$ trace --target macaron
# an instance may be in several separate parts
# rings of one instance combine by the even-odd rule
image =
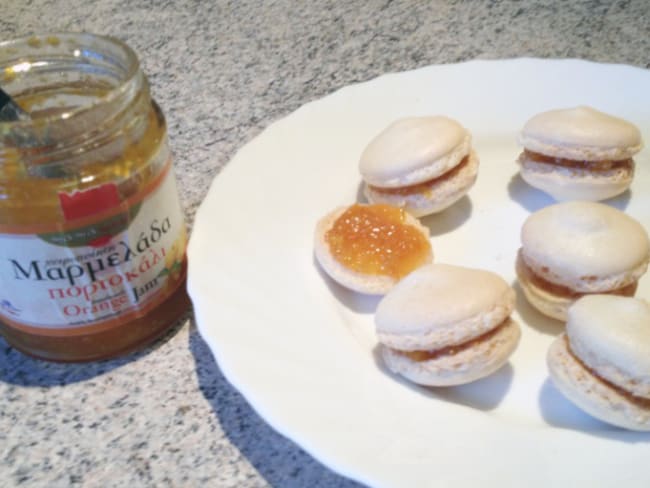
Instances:
[[[528,301],[542,313],[558,320],[565,321],[568,307],[584,294],[611,294],[629,296],[635,295],[638,279],[646,272],[650,255],[650,246],[647,232],[639,222],[613,207],[598,202],[573,201],[550,205],[530,215],[525,221],[521,230],[521,247],[519,251],[516,266],[519,282]]]
[[[454,119],[443,116],[401,118],[392,123],[374,138],[363,151],[359,163],[359,170],[364,181],[364,194],[370,203],[384,203],[403,208],[413,215],[418,217],[442,211],[463,197],[476,182],[479,160],[471,145],[471,134]]]
[[[566,331],[553,342],[547,354],[547,364],[552,381],[559,391],[581,409],[604,422],[631,430],[650,431],[650,304],[641,299],[606,295],[592,295],[581,298],[569,308]]]
[[[392,288],[400,279],[418,267],[433,261],[433,253],[429,237],[429,231],[417,219],[400,208],[382,204],[356,204],[351,206],[338,208],[327,214],[317,222],[314,240],[314,251],[316,259],[324,271],[339,284],[349,289],[365,294],[382,295]]]
[[[630,122],[585,106],[548,111],[536,115],[527,121],[519,135],[519,143],[524,149],[518,159],[521,177],[530,185],[550,195],[557,201],[576,200],[600,201],[622,194],[631,184],[634,174],[634,155],[640,151],[643,145],[639,129]]]
[[[500,276],[488,271],[443,264],[430,264],[417,269],[402,280],[384,296],[378,305],[375,317],[376,331],[383,359],[390,370],[417,384],[432,386],[448,386],[468,383],[489,375],[505,364],[517,345],[520,337],[520,327],[509,317],[514,308],[515,292]]]

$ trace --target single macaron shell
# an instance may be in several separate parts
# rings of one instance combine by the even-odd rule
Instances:
[[[468,131],[456,121],[444,116],[402,118],[392,123],[369,143],[360,157],[359,169],[364,181],[364,193],[369,202],[390,204],[404,208],[416,217],[441,211],[456,202],[466,194],[475,182],[478,172],[478,157],[471,147],[471,137]]]
[[[335,257],[327,238],[327,234],[337,221],[350,207],[340,207],[323,216],[317,223],[314,236],[314,255],[321,268],[333,279],[341,285],[351,290],[366,294],[377,295],[383,295],[399,281],[399,277],[383,274],[370,274],[357,271],[347,266]],[[429,230],[420,223],[418,219],[404,211],[402,225],[410,227],[427,243],[428,248],[423,264],[431,262],[433,258],[433,251],[429,242]]]
[[[633,123],[586,106],[580,106],[574,108],[553,110],[537,114],[526,122],[519,136],[519,142],[524,148],[547,156],[582,161],[620,160],[630,158],[640,151],[643,145],[639,129]]]
[[[589,107],[582,106],[576,108],[553,110],[536,115],[525,124],[517,139],[525,150],[518,159],[521,169],[521,176],[529,184],[549,194],[559,201],[572,200],[604,200],[624,192],[631,184],[634,174],[634,164],[631,158],[642,149],[643,144],[640,132],[636,126],[626,120],[601,112]],[[610,162],[605,166],[594,163]]]
[[[389,369],[416,383],[431,386],[445,386],[467,383],[491,374],[502,366],[516,347],[520,336],[519,326],[509,318],[514,308],[515,293],[504,280],[492,272],[443,264],[430,264],[417,269],[397,284],[379,303],[375,317],[377,337],[382,346],[382,355]]]
[[[558,389],[577,406],[593,416],[614,425],[633,430],[650,431],[650,305],[642,299],[604,295],[594,295],[581,298],[569,308],[566,332],[556,339],[548,351],[547,362],[552,380]]]
[[[524,223],[521,232],[522,245],[517,265],[517,273],[523,289],[530,302],[543,312],[562,320],[566,318],[566,308],[583,294],[619,292],[623,294],[633,294],[638,279],[646,272],[650,253],[650,241],[646,231],[638,221],[613,207],[595,202],[573,201],[548,206],[530,215]],[[553,300],[555,295],[559,301],[548,303],[548,308],[558,309],[558,314],[546,313],[544,302]],[[569,293],[558,293],[556,287],[565,287]],[[545,289],[540,284],[540,280],[551,285]]]

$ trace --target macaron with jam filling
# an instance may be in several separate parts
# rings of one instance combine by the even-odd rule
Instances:
[[[530,185],[550,195],[557,201],[576,200],[600,201],[622,194],[632,183],[634,172],[634,155],[640,151],[643,145],[641,135],[637,127],[626,120],[601,112],[589,107],[582,106],[576,108],[553,110],[536,115],[526,122],[519,136],[519,143],[525,148],[518,160],[521,176]]]
[[[448,386],[468,383],[489,375],[505,364],[517,345],[520,337],[520,327],[510,318],[515,302],[515,293],[502,278],[492,272],[443,264],[431,264],[419,268],[399,282],[379,303],[375,317],[376,331],[383,359],[390,370],[417,384],[432,386]]]
[[[551,378],[558,390],[577,406],[591,415],[605,422],[631,430],[650,431],[650,304],[641,299],[603,295],[592,295],[580,299],[569,308],[566,332],[557,338],[550,347],[547,356],[547,362]]]
[[[369,143],[361,155],[359,169],[364,181],[364,194],[370,203],[385,203],[405,209],[414,216],[422,216],[442,211],[463,197],[476,181],[479,162],[476,153],[472,150],[470,133],[455,120],[442,116],[402,118],[392,123]]]
[[[356,204],[351,206],[338,208],[320,219],[316,226],[314,246],[316,259],[324,271],[339,284],[354,291],[369,294],[382,295],[392,288],[400,279],[418,267],[433,261],[433,255],[428,229],[420,224],[418,219],[399,208],[381,204],[372,205]]]
[[[638,221],[611,206],[595,202],[574,201],[555,204],[544,208],[530,215],[524,223],[521,232],[522,245],[519,251],[516,266],[519,282],[528,301],[543,314],[564,321],[569,306],[582,296],[590,294],[612,294],[631,297],[635,294],[638,280],[646,272],[650,255],[650,245],[647,233]]]

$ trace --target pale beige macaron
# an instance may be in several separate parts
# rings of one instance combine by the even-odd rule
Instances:
[[[575,108],[552,110],[536,115],[526,122],[519,136],[519,143],[525,148],[518,160],[521,176],[528,184],[545,192],[558,201],[575,200],[600,201],[622,194],[630,186],[634,175],[634,155],[640,151],[643,145],[640,132],[636,126],[625,120],[596,110],[590,107],[581,106]]]
[[[610,206],[596,202],[574,201],[551,205],[529,215],[521,230],[521,245],[516,266],[519,282],[529,302],[542,313],[559,320],[565,320],[568,307],[580,297],[587,294],[612,294],[630,296],[635,295],[638,279],[646,272],[650,255],[650,245],[647,233],[640,223],[626,214]]]
[[[476,182],[479,162],[476,153],[472,150],[470,133],[456,121],[444,116],[402,118],[392,123],[369,143],[360,157],[359,169],[364,181],[364,194],[370,203],[385,203],[403,208],[415,216],[422,216],[442,211],[463,197]]]
[[[605,422],[628,429],[650,431],[650,306],[646,301],[635,298],[606,295],[592,295],[581,298],[569,308],[566,332],[557,338],[548,350],[547,361],[550,374],[554,384],[565,396],[584,411]]]
[[[415,383],[431,386],[447,386],[467,383],[489,375],[505,364],[517,345],[520,337],[520,327],[510,317],[514,307],[515,293],[503,279],[492,272],[443,264],[432,264],[419,268],[399,282],[379,303],[375,316],[376,330],[383,358],[389,369]]]
[[[429,263],[433,260],[433,253],[429,237],[429,231],[414,217],[402,209],[381,204],[372,205],[356,204],[351,206],[338,208],[327,214],[317,222],[314,239],[314,250],[316,259],[324,271],[333,279],[346,288],[366,294],[383,295],[389,290],[404,276],[420,266]]]

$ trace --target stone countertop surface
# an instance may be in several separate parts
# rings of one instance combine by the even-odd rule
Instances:
[[[136,50],[152,85],[154,96],[166,113],[182,201],[189,226],[214,177],[239,148],[272,122],[305,104],[351,83],[370,79],[384,73],[464,60],[522,57],[577,58],[650,67],[650,3],[646,0],[604,1],[397,1],[385,0],[302,2],[295,1],[105,0],[84,3],[62,0],[5,1],[0,18],[0,39],[53,31],[87,31],[120,37]],[[141,352],[110,361],[75,365],[53,364],[27,358],[0,339],[0,485],[5,486],[94,486],[345,487],[358,485],[334,473],[268,426],[224,377],[188,312],[183,320],[161,340]]]

